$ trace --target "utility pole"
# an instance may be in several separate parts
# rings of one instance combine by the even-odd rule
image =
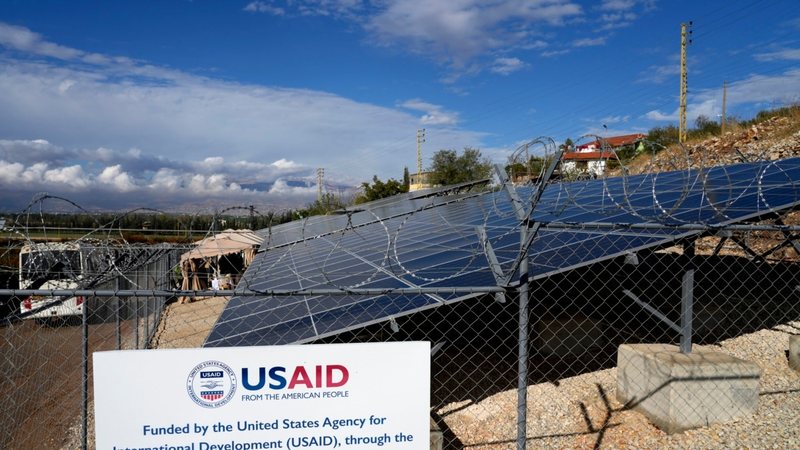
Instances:
[[[422,165],[421,144],[426,141],[425,138],[425,131],[424,127],[423,129],[417,131],[417,175],[418,183],[422,182],[421,181]]]
[[[686,53],[687,45],[691,43],[691,39],[686,37],[691,35],[692,33],[691,27],[693,22],[689,20],[688,24],[684,23],[681,24],[681,44],[680,63],[681,67],[680,84],[679,128],[679,142],[683,143],[686,139],[686,100],[688,88],[687,74]]]
[[[324,172],[324,168],[318,168],[317,171],[317,178],[318,196],[318,200],[322,200],[322,191]]]
[[[721,134],[725,134],[726,122],[726,108],[727,88],[727,84],[725,80],[723,83],[723,94],[722,105],[721,128]]]

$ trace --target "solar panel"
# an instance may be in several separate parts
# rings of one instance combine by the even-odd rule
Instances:
[[[381,219],[410,213],[410,212],[435,206],[478,194],[472,193],[460,194],[460,192],[486,183],[488,179],[475,182],[462,183],[458,185],[439,188],[434,188],[405,193],[353,206],[329,215],[314,216],[291,222],[276,225],[256,232],[265,240],[262,249],[267,249],[292,243],[346,229],[374,222]],[[459,193],[452,195],[444,195],[448,193]]]
[[[457,198],[415,199],[406,197],[354,215],[348,220],[319,218],[320,226],[311,233],[293,224],[294,235],[258,254],[238,285],[257,291],[288,290],[383,288],[477,287],[497,285],[475,227],[482,227],[502,269],[509,272],[520,254],[520,224],[506,191],[497,191]],[[698,224],[717,226],[755,219],[769,213],[798,206],[800,159],[753,163],[699,170],[687,170],[548,185],[531,217],[542,225],[529,248],[530,278],[537,279],[643,249],[666,246],[701,231],[664,227],[641,229],[624,225],[655,223],[669,225]],[[350,295],[238,296],[230,300],[204,345],[209,346],[270,345],[306,342],[452,302],[466,300],[482,294]],[[519,188],[518,193],[523,200],[532,196],[532,188]],[[615,229],[601,228],[596,224],[617,224]],[[581,225],[573,228],[562,226],[570,224]]]

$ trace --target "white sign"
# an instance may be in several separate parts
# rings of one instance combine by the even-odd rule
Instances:
[[[119,351],[97,352],[93,354],[96,445],[100,450],[234,450],[323,448],[364,449],[429,449],[430,347],[429,342],[395,342],[387,343]]]

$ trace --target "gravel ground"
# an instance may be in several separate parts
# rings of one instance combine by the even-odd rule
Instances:
[[[151,348],[197,348],[201,347],[228,301],[228,297],[210,297],[208,298],[198,298],[189,303],[174,303],[167,305],[151,344]]]
[[[800,331],[800,322],[793,322],[768,330],[762,330],[706,347],[754,362],[762,368],[758,409],[754,415],[729,422],[669,435],[650,424],[642,414],[625,408],[616,398],[616,369],[608,369],[561,380],[558,384],[546,383],[528,386],[528,448],[615,448],[638,449],[663,448],[743,448],[769,449],[800,448],[800,374],[789,368],[786,355],[789,336]],[[516,390],[500,392],[473,405],[468,402],[453,403],[438,411],[449,429],[466,449],[515,449],[516,429]]]

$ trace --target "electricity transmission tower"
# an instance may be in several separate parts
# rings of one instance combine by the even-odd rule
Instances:
[[[423,129],[417,131],[417,177],[419,181],[422,171],[422,161],[421,148],[421,144],[426,141],[425,138],[425,131],[424,127]]]
[[[317,178],[318,196],[318,200],[322,200],[323,191],[322,193],[323,186],[324,168],[318,168],[317,171]]]
[[[688,87],[687,72],[686,53],[687,45],[693,42],[690,37],[692,33],[691,29],[693,22],[689,20],[688,24],[684,23],[681,24],[681,46],[680,63],[681,67],[680,84],[679,128],[679,142],[683,143],[686,139],[686,102]]]

